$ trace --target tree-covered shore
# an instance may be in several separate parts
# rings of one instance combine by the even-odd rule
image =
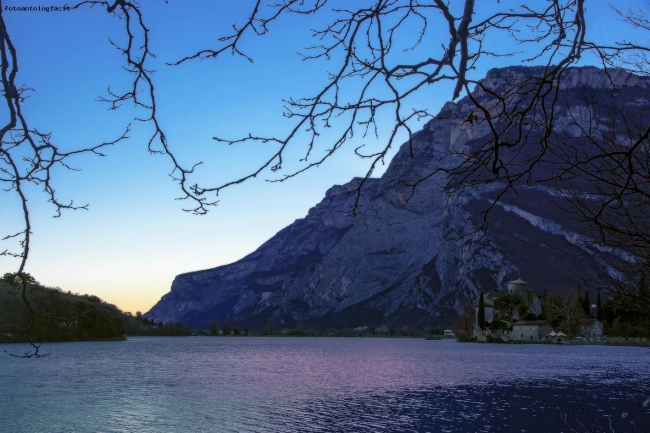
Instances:
[[[560,332],[571,342],[575,337],[578,344],[589,336],[591,332],[580,327],[597,323],[600,329],[598,334],[591,333],[591,338],[608,337],[612,340],[602,340],[603,344],[624,345],[645,345],[650,337],[650,279],[643,273],[636,282],[615,290],[606,291],[603,302],[600,289],[596,293],[596,302],[592,304],[589,290],[582,291],[579,286],[574,294],[565,294],[561,296],[544,294],[539,297],[540,307],[537,312],[531,311],[524,298],[518,294],[506,292],[492,292],[492,296],[497,293],[498,297],[490,301],[492,310],[489,322],[486,317],[486,301],[482,291],[476,302],[466,298],[461,305],[461,311],[454,321],[453,329],[459,340],[465,342],[476,341],[478,332],[487,332],[487,342],[525,342],[523,341],[503,341],[498,332],[512,332],[515,325],[520,322],[531,326],[545,324]],[[535,343],[552,342],[548,340]]]
[[[19,341],[50,342],[108,340],[124,340],[127,336],[148,335],[190,335],[190,328],[179,324],[170,326],[159,323],[154,323],[145,317],[123,312],[115,306],[105,302],[97,296],[76,294],[57,288],[46,287],[40,284],[31,275],[27,286],[28,304],[22,299],[22,285],[16,282],[14,274],[5,274],[0,280],[0,343],[7,343]]]

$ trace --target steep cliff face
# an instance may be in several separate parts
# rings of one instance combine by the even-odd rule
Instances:
[[[456,103],[447,103],[436,117],[414,136],[411,146],[403,145],[383,177],[369,180],[363,190],[360,215],[351,218],[339,211],[350,209],[355,196],[347,193],[358,185],[359,179],[330,189],[323,201],[310,210],[308,214],[281,231],[250,255],[233,264],[177,276],[171,289],[147,315],[155,320],[180,321],[202,326],[212,320],[235,320],[253,327],[264,325],[270,317],[287,325],[301,321],[307,326],[449,325],[462,298],[503,286],[507,280],[521,277],[535,290],[557,293],[574,288],[582,277],[580,271],[598,265],[604,252],[589,244],[576,225],[551,202],[563,199],[557,190],[544,184],[520,185],[517,198],[507,198],[490,212],[488,230],[471,235],[500,185],[494,184],[449,193],[443,188],[450,180],[444,170],[431,175],[438,168],[449,168],[458,163],[458,153],[478,142],[489,132],[486,125],[465,121],[474,108],[466,98]],[[573,94],[586,88],[605,89],[615,80],[628,86],[623,91],[631,105],[649,106],[648,80],[617,72],[608,76],[596,68],[568,69],[563,86],[567,99],[557,107],[558,119],[592,109]],[[534,68],[506,68],[490,72],[483,82],[489,88],[496,89],[537,72]],[[401,205],[411,190],[390,179],[415,180],[426,177],[406,206]],[[572,124],[562,126],[570,136]],[[478,89],[476,97],[486,97]]]

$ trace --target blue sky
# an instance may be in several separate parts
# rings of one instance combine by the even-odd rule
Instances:
[[[146,143],[149,125],[135,122],[129,140],[106,150],[107,157],[82,156],[72,162],[79,172],[58,171],[55,183],[62,198],[73,199],[76,204],[89,203],[89,211],[66,212],[62,218],[52,219],[53,209],[36,189],[29,190],[33,229],[32,248],[26,270],[44,284],[75,292],[95,294],[127,311],[148,311],[168,290],[176,274],[228,264],[249,253],[320,201],[329,187],[365,174],[369,164],[351,153],[358,144],[382,145],[382,139],[357,137],[325,165],[284,183],[268,183],[263,180],[275,177],[270,173],[221,193],[219,206],[203,217],[182,212],[183,203],[175,200],[181,192],[167,175],[171,167],[166,157],[147,154]],[[234,22],[242,22],[249,12],[253,1],[145,1],[141,2],[151,39],[151,49],[156,55],[154,76],[162,124],[173,150],[185,164],[205,160],[198,177],[213,185],[236,178],[259,165],[274,148],[258,144],[230,147],[212,140],[215,135],[232,138],[253,134],[272,135],[285,133],[292,123],[283,117],[283,98],[310,96],[326,81],[330,64],[324,61],[304,62],[295,54],[311,43],[309,28],[322,27],[322,21],[292,17],[272,25],[270,35],[246,39],[243,47],[255,63],[229,56],[217,61],[200,61],[169,68],[164,64],[203,48],[214,46],[217,37],[227,33]],[[29,121],[41,131],[53,132],[52,140],[67,150],[115,139],[137,113],[127,104],[117,112],[96,101],[110,84],[117,88],[126,82],[120,55],[108,42],[109,37],[121,42],[120,24],[102,9],[86,9],[69,12],[2,12],[19,54],[19,81],[34,89],[24,106]],[[614,34],[621,31],[604,1],[594,3],[592,13],[598,25],[588,34]],[[448,85],[423,90],[412,102],[434,112],[452,95]],[[20,227],[18,201],[8,194],[0,194],[0,228]],[[474,76],[481,77],[488,68],[517,62],[517,58],[485,62]],[[0,274],[17,270],[18,261],[0,256]],[[39,0],[8,0],[2,6],[58,4]],[[286,168],[298,167],[299,151]],[[485,1],[486,8],[498,3]]]

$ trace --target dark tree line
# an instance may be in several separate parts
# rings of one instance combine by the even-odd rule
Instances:
[[[189,326],[179,323],[166,324],[160,321],[156,323],[153,319],[148,318],[139,312],[134,316],[129,312],[123,314],[125,332],[127,336],[188,336],[192,333]]]
[[[113,305],[104,302],[96,296],[67,293],[59,289],[44,287],[28,274],[23,274],[29,282],[27,288],[29,300],[28,305],[22,298],[22,279],[14,274],[5,274],[0,281],[0,342],[23,342],[36,341],[41,342],[97,340],[113,340],[124,339],[126,331],[123,313]],[[33,311],[48,312],[47,316],[41,313],[32,314],[30,307]]]
[[[0,343],[34,343],[34,350],[40,347],[40,342],[83,341],[90,340],[121,340],[128,336],[179,336],[192,334],[189,327],[181,324],[169,324],[157,323],[138,313],[135,317],[130,313],[125,313],[113,305],[102,301],[98,296],[73,294],[57,288],[44,287],[29,274],[23,274],[28,282],[27,292],[29,303],[25,303],[22,297],[22,280],[14,274],[6,273],[0,280]],[[28,352],[28,355],[40,356],[40,352]],[[30,307],[37,313],[31,315]],[[7,351],[13,354],[10,347]]]
[[[606,324],[606,330],[609,335],[613,336],[650,338],[650,286],[646,276],[643,274],[637,284],[637,289],[633,296],[622,293],[615,293],[612,298],[605,301],[602,305],[602,311],[601,315]]]

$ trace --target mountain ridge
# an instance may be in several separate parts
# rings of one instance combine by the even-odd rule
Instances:
[[[212,321],[237,321],[262,328],[270,318],[286,327],[299,322],[313,326],[447,326],[459,308],[461,300],[501,286],[510,279],[523,278],[538,292],[561,293],[576,287],[582,276],[580,270],[602,266],[600,255],[607,254],[587,242],[577,226],[551,204],[562,196],[557,190],[545,185],[520,185],[517,196],[507,196],[490,211],[487,232],[476,232],[483,211],[489,207],[501,185],[497,183],[449,191],[450,176],[446,171],[461,161],[459,154],[465,152],[489,132],[485,124],[465,121],[475,108],[466,97],[456,102],[447,102],[437,115],[400,148],[382,177],[367,179],[361,191],[359,214],[352,219],[340,211],[352,209],[360,179],[329,188],[322,201],[309,210],[307,215],[284,228],[253,252],[237,262],[215,268],[177,275],[170,290],[146,315],[156,320],[182,322],[200,326]],[[607,75],[597,68],[567,68],[563,89],[570,99],[573,89],[591,85],[606,86],[613,81],[634,87],[636,100],[650,101],[649,81],[617,70]],[[482,85],[493,89],[540,72],[540,68],[512,67],[488,71]],[[393,179],[409,182],[426,177],[407,202],[412,190]],[[579,111],[585,108],[576,102],[557,109]],[[478,98],[490,97],[478,86],[472,94]],[[562,126],[570,133],[571,124]]]

